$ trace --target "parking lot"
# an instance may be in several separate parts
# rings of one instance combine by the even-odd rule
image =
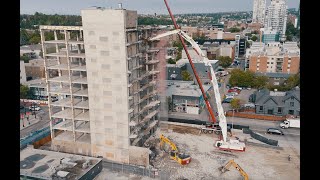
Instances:
[[[256,92],[256,89],[252,89],[248,90],[246,89],[242,89],[244,90],[241,90],[240,94],[234,97],[235,98],[240,99],[240,103],[243,104],[249,103],[249,97],[255,90]],[[232,110],[231,109],[230,103],[223,103],[222,105],[224,109],[224,111]],[[227,89],[226,90],[227,92]]]

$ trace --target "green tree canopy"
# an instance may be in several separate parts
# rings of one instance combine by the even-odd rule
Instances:
[[[169,64],[176,64],[176,61],[171,58],[169,58],[168,61]]]
[[[20,83],[20,99],[27,99],[28,98],[30,93],[29,94],[29,90],[28,86],[22,85]]]
[[[240,99],[235,98],[231,100],[230,104],[232,109],[239,109],[240,107]]]
[[[232,64],[233,60],[228,56],[220,56],[217,58],[219,61],[219,66],[220,64],[223,68],[227,68],[228,67]]]
[[[229,80],[229,84],[232,86],[248,87],[261,88],[266,87],[268,80],[269,79],[265,76],[257,76],[251,71],[243,71],[239,69],[235,69],[231,71],[231,76]]]
[[[268,81],[268,77],[266,76],[257,76],[254,78],[254,82],[253,87],[258,88],[256,89],[261,89],[265,87],[266,87]]]
[[[257,36],[253,35],[251,38],[252,41],[256,41],[258,39]]]
[[[228,30],[232,33],[236,32],[240,32],[240,29],[236,27],[233,27]]]
[[[183,81],[192,81],[193,79],[189,72],[185,70],[184,69],[181,73],[181,74]]]

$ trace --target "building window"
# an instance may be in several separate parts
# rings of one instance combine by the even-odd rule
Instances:
[[[294,96],[291,96],[291,100],[294,100]]]
[[[269,62],[266,63],[269,64]]]
[[[274,64],[272,61],[271,64]]]
[[[293,115],[294,115],[294,110],[290,110],[289,109],[288,114]]]
[[[263,106],[260,106],[260,109],[258,110],[263,111]]]
[[[278,107],[278,113],[281,114],[282,112],[282,108],[280,107]]]
[[[294,102],[290,102],[290,107],[294,107]]]

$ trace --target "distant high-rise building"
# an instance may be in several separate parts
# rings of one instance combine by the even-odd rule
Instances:
[[[300,2],[299,4],[298,13],[298,15],[297,19],[298,17],[297,24],[298,29],[300,29]]]
[[[254,0],[253,5],[253,15],[252,20],[253,22],[257,22],[263,24],[264,22],[265,14],[266,4],[266,0]]]
[[[284,38],[285,37],[287,18],[287,5],[285,0],[271,0],[271,3],[266,10],[266,14],[264,24],[264,28],[278,31],[281,36],[281,38]]]

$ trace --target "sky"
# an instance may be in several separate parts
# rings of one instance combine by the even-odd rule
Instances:
[[[112,7],[114,9],[118,7],[118,3],[122,3],[123,9],[133,10],[137,10],[139,14],[168,14],[168,13],[163,0],[20,0],[20,14],[33,14],[36,12],[40,12],[46,14],[61,14],[76,15],[80,15],[80,10],[94,6],[106,7],[108,8]],[[252,11],[253,7],[253,0],[167,0],[171,9],[174,14],[193,13],[213,13],[218,12],[241,11]],[[288,8],[298,8],[300,0],[287,0]],[[267,0],[267,4],[269,4],[271,0]]]

